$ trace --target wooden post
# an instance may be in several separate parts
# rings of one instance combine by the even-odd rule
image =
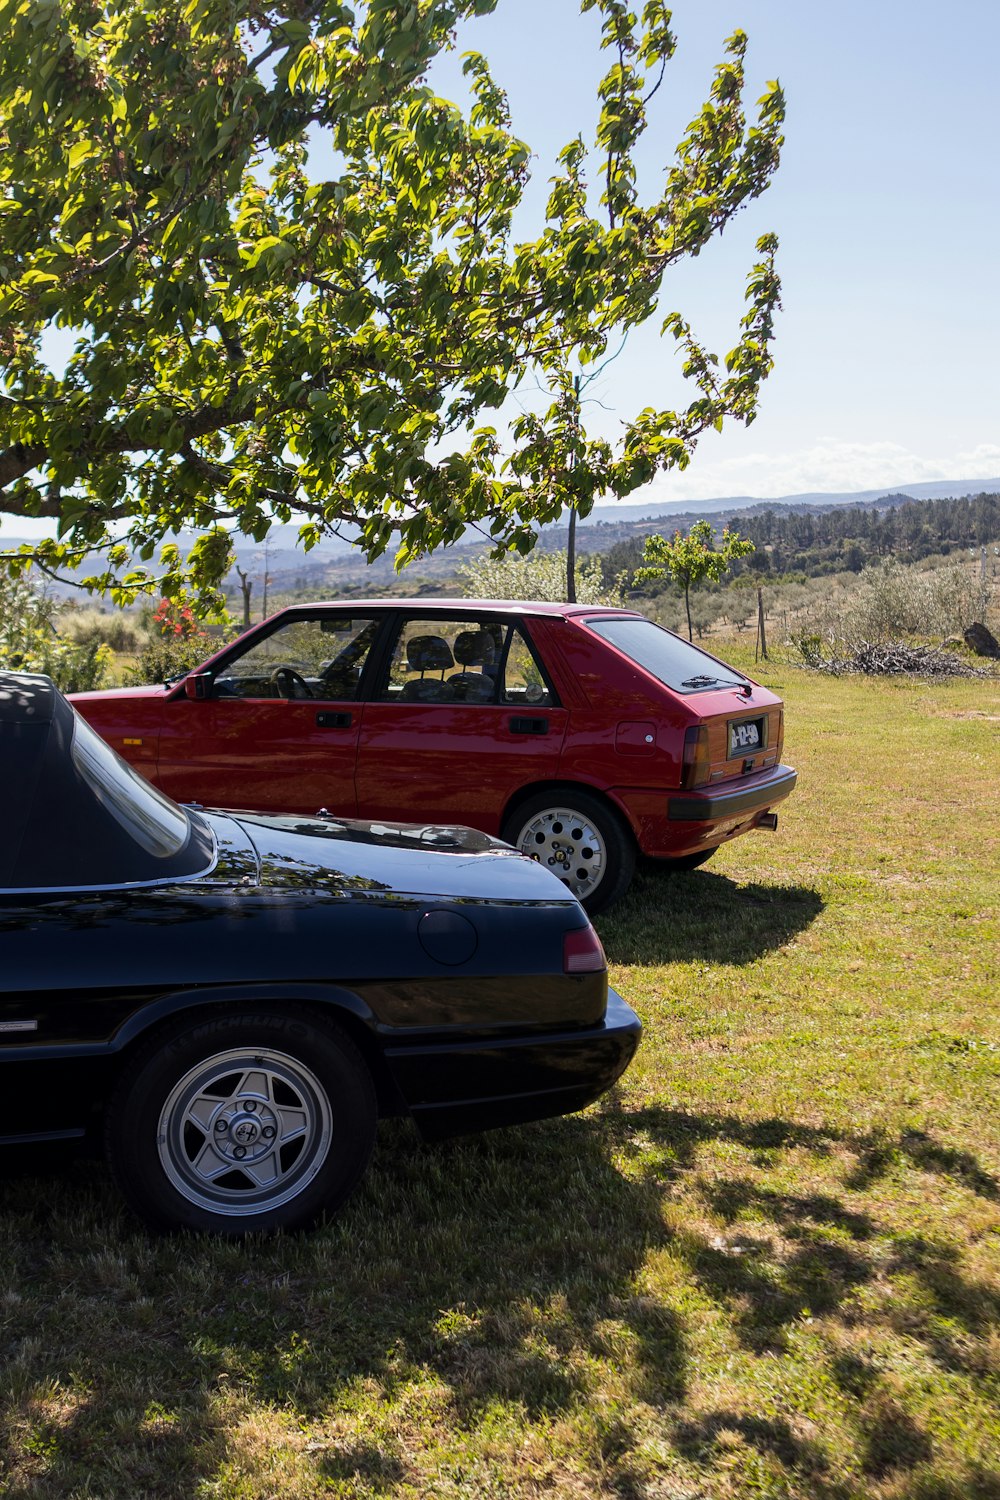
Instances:
[[[570,507],[567,546],[566,595],[568,603],[576,603],[575,569],[576,565],[576,527],[577,515],[575,507]]]
[[[755,649],[755,662],[758,658],[758,649],[761,659],[768,660],[765,629],[765,615],[762,588],[758,588],[757,594],[758,600],[758,616],[757,645]]]

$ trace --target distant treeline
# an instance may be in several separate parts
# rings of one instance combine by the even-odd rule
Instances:
[[[791,510],[783,507],[735,514],[725,523],[755,544],[756,552],[733,566],[733,573],[770,574],[794,573],[814,576],[843,571],[860,572],[866,565],[893,554],[906,562],[1000,541],[1000,494],[983,494],[968,498],[915,500],[902,496],[890,496],[876,505],[840,505],[826,509]],[[642,557],[643,537],[638,534],[614,545],[601,559],[608,579],[624,571],[630,576]]]

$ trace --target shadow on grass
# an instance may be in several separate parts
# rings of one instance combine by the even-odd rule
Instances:
[[[828,1126],[814,1126],[777,1117],[745,1119],[740,1116],[704,1114],[652,1106],[643,1109],[619,1112],[614,1118],[627,1122],[628,1130],[649,1130],[670,1138],[683,1163],[690,1166],[700,1141],[724,1140],[761,1154],[803,1147],[820,1155],[829,1155],[836,1147],[847,1145],[854,1162],[843,1185],[852,1190],[870,1187],[900,1163],[954,1180],[977,1195],[995,1202],[1000,1201],[1000,1179],[982,1167],[973,1153],[944,1146],[924,1131],[908,1129],[895,1136],[883,1131],[855,1132]]]
[[[902,1166],[945,1177],[990,1202],[998,1201],[1000,1183],[969,1153],[944,1148],[923,1132],[904,1131],[895,1136],[805,1125],[779,1119],[748,1121],[735,1116],[711,1116],[651,1107],[623,1115],[618,1147],[642,1169],[639,1140],[669,1148],[669,1175],[694,1174],[695,1192],[713,1217],[731,1225],[748,1224],[748,1231],[737,1240],[724,1236],[715,1244],[690,1231],[678,1238],[696,1281],[728,1305],[737,1337],[754,1352],[785,1350],[788,1328],[804,1317],[837,1315],[849,1304],[854,1317],[854,1289],[880,1276],[897,1274],[918,1283],[921,1296],[900,1312],[889,1302],[883,1322],[923,1341],[941,1366],[982,1374],[982,1366],[957,1334],[986,1340],[1000,1324],[1000,1296],[995,1289],[961,1274],[956,1247],[887,1228],[871,1213],[849,1208],[831,1193],[779,1193],[748,1177],[715,1177],[703,1182],[697,1175],[698,1148],[705,1142],[722,1142],[746,1148],[758,1165],[774,1161],[777,1151],[804,1149],[821,1158],[836,1154],[846,1162],[845,1187],[873,1186],[879,1177]]]
[[[825,905],[820,894],[810,887],[761,883],[739,884],[725,876],[701,870],[671,875],[639,873],[624,900],[596,923],[611,963],[652,965],[699,960],[732,965],[744,965],[784,945],[814,921]]]
[[[521,1446],[507,1435],[538,1423],[585,1423],[589,1447],[575,1454],[599,1494],[631,1498],[650,1493],[645,1437],[651,1409],[662,1421],[677,1462],[695,1466],[708,1493],[728,1475],[735,1444],[756,1454],[775,1476],[775,1491],[822,1500],[855,1500],[885,1480],[904,1500],[952,1500],[957,1452],[937,1475],[931,1441],[868,1352],[870,1342],[901,1329],[950,1375],[995,1381],[997,1294],[964,1274],[955,1247],[908,1234],[841,1200],[835,1183],[904,1168],[943,1175],[991,1202],[998,1184],[974,1159],[912,1132],[889,1138],[798,1124],[650,1108],[626,1114],[610,1103],[600,1112],[434,1147],[422,1147],[403,1124],[383,1126],[372,1172],[342,1217],[314,1235],[226,1244],[199,1238],[149,1240],[137,1231],[100,1167],[76,1164],[55,1178],[0,1186],[0,1277],[8,1291],[1,1342],[7,1357],[5,1429],[10,1500],[46,1493],[149,1493],[184,1496],[214,1485],[257,1493],[270,1458],[260,1429],[275,1412],[292,1414],[269,1438],[277,1450],[297,1438],[292,1458],[317,1485],[360,1495],[435,1488],[421,1462],[441,1442],[467,1475],[488,1429],[501,1472]],[[825,1375],[852,1415],[838,1436],[809,1435],[810,1412],[741,1409],[737,1400],[704,1410],[704,1386],[691,1398],[704,1303],[751,1356],[782,1357],[803,1321],[827,1320]],[[780,1191],[760,1183],[760,1168],[805,1151],[836,1181],[827,1191]],[[645,1268],[660,1254],[683,1268],[676,1296],[644,1290]],[[964,1494],[1000,1497],[1000,1474],[979,1467]],[[726,1145],[727,1176],[701,1175],[700,1151]],[[919,1293],[905,1304],[884,1290],[896,1278]],[[506,1475],[510,1494],[529,1489],[526,1473]],[[829,1329],[852,1338],[860,1326],[868,1342],[848,1348]],[[241,1437],[239,1417],[252,1409],[252,1435]],[[691,1207],[678,1228],[677,1197]],[[854,1442],[848,1466],[837,1445]],[[857,1294],[883,1289],[862,1308]]]
[[[818,1445],[796,1436],[787,1420],[781,1419],[772,1420],[727,1410],[717,1410],[700,1418],[678,1421],[674,1441],[682,1454],[702,1464],[710,1463],[718,1457],[725,1435],[736,1434],[759,1451],[772,1454],[785,1469],[804,1471],[812,1474],[815,1481],[828,1468],[828,1461]]]
[[[154,1240],[140,1235],[98,1164],[73,1164],[41,1181],[26,1178],[0,1184],[0,1278],[10,1291],[0,1343],[8,1355],[0,1449],[19,1457],[2,1477],[5,1500],[28,1500],[42,1475],[55,1493],[126,1493],[189,1496],[238,1462],[239,1443],[223,1410],[232,1395],[296,1417],[318,1436],[310,1462],[319,1488],[343,1486],[344,1493],[385,1494],[413,1479],[405,1453],[372,1422],[349,1434],[324,1432],[332,1411],[370,1406],[374,1418],[410,1394],[442,1405],[437,1418],[460,1435],[508,1410],[527,1423],[587,1408],[596,1370],[626,1369],[634,1400],[681,1402],[687,1387],[687,1352],[682,1320],[671,1308],[635,1292],[634,1280],[651,1246],[664,1242],[659,1186],[628,1183],[608,1160],[596,1120],[575,1119],[426,1148],[405,1125],[384,1126],[372,1171],[341,1219],[310,1236],[254,1239],[240,1246],[194,1237]],[[631,1428],[609,1415],[599,1436],[603,1449],[624,1455],[635,1443]],[[255,1461],[268,1462],[258,1438]]]

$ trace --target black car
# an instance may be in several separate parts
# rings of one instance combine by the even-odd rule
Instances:
[[[641,1029],[634,1012],[608,987],[604,952],[581,907],[554,875],[490,837],[459,827],[390,826],[325,818],[211,812],[171,802],[107,747],[44,677],[0,672],[2,1000],[0,1004],[0,1141],[7,1143],[102,1135],[113,1172],[132,1206],[155,1228],[187,1227],[230,1234],[308,1224],[343,1202],[366,1167],[380,1115],[410,1115],[425,1139],[572,1112],[595,1099],[621,1075],[635,1052]]]

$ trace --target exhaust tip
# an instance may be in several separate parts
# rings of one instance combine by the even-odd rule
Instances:
[[[773,812],[765,812],[758,817],[756,825],[758,828],[773,831],[777,830],[778,824],[778,814]]]

